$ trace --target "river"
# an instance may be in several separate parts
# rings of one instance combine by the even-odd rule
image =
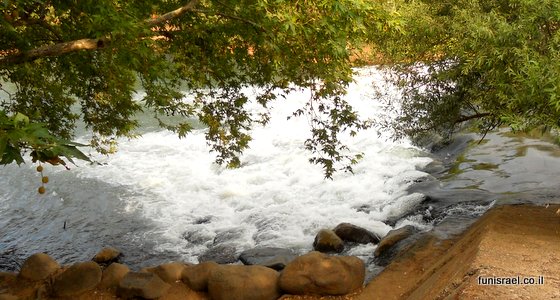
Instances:
[[[379,135],[375,129],[361,131],[356,137],[341,137],[351,150],[364,152],[364,157],[354,168],[354,174],[338,173],[333,180],[325,180],[320,166],[309,164],[303,141],[310,135],[305,117],[287,119],[309,96],[307,90],[289,94],[287,99],[273,103],[272,120],[266,127],[254,128],[250,148],[242,155],[242,166],[237,169],[227,169],[214,163],[214,157],[204,139],[204,128],[197,129],[184,140],[142,119],[141,137],[133,140],[121,139],[117,154],[104,156],[91,152],[95,164],[79,163],[69,169],[47,166],[44,173],[50,177],[46,195],[39,195],[40,176],[32,163],[0,167],[0,270],[15,270],[24,258],[36,252],[45,252],[64,264],[91,259],[104,246],[116,247],[125,254],[123,262],[135,269],[174,260],[196,262],[199,255],[219,244],[234,246],[238,252],[258,246],[290,248],[301,254],[311,250],[315,234],[322,228],[331,228],[344,221],[366,228],[381,236],[394,228],[410,224],[422,230],[430,230],[449,215],[477,217],[509,193],[554,188],[560,168],[557,147],[550,143],[520,140],[493,132],[481,147],[468,148],[472,136],[433,155],[413,146],[409,140],[392,141],[388,133]],[[364,118],[377,118],[385,113],[382,102],[376,101],[372,85],[382,82],[381,75],[373,68],[360,69],[346,98]],[[372,244],[350,248],[345,254],[356,255],[368,261],[375,248]],[[451,231],[463,230],[466,225],[455,224]],[[520,147],[507,143],[513,139]],[[517,163],[529,157],[525,165]],[[525,152],[517,150],[527,145]],[[467,148],[467,154],[457,161]],[[537,163],[540,167],[531,169]]]

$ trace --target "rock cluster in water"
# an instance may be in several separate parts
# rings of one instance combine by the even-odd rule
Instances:
[[[332,256],[314,251],[298,257],[287,264],[282,272],[260,265],[221,265],[214,262],[204,262],[196,265],[179,262],[174,262],[143,269],[139,272],[133,272],[125,265],[115,262],[103,267],[95,261],[77,263],[67,267],[61,267],[48,255],[41,253],[33,255],[26,260],[18,274],[0,273],[0,299],[25,299],[29,298],[52,299],[79,299],[83,297],[119,297],[123,299],[165,299],[182,287],[182,291],[190,292],[188,299],[239,300],[274,300],[285,294],[345,295],[362,287],[365,275],[365,267],[363,261],[356,257],[344,256]]]
[[[321,252],[334,252],[339,253],[343,251],[345,247],[345,242],[350,243],[355,243],[366,244],[371,243],[375,244],[379,243],[380,239],[375,233],[361,227],[348,223],[341,223],[332,230],[328,229],[321,229],[316,236],[313,245],[314,249]]]
[[[115,248],[104,248],[89,262],[76,263],[70,266],[61,266],[47,254],[41,253],[30,256],[23,264],[19,273],[0,273],[0,300],[13,299],[79,299],[83,297],[90,299],[119,297],[123,299],[161,299],[181,297],[191,299],[236,300],[256,300],[279,299],[283,294],[304,295],[343,295],[354,292],[363,286],[365,275],[365,265],[361,259],[351,256],[336,256],[316,251],[299,256],[289,249],[275,248],[257,248],[248,250],[229,260],[241,260],[245,265],[229,265],[217,263],[211,253],[202,256],[199,264],[173,262],[143,269],[138,272],[131,271],[127,266],[118,262],[122,254]],[[366,229],[347,223],[342,223],[333,230],[323,229],[318,233],[313,245],[314,249],[326,252],[341,252],[344,248],[344,243],[380,243],[375,254],[379,256],[393,245],[412,232],[410,228],[404,228],[389,235],[380,241],[379,237]]]

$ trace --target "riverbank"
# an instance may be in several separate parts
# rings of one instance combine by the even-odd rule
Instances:
[[[347,299],[364,300],[387,299],[560,299],[560,216],[558,212],[560,204],[546,206],[524,205],[508,205],[495,207],[487,212],[465,232],[457,237],[449,240],[440,240],[434,236],[423,239],[395,260],[378,276],[369,283],[360,294],[342,298],[312,297],[287,297],[283,300],[306,299]],[[478,281],[490,277],[532,278],[537,280],[540,275],[544,281],[541,285],[516,284],[502,285],[481,285]]]
[[[452,239],[440,240],[436,234],[428,233],[404,253],[399,254],[389,266],[362,289],[349,295],[324,297],[283,295],[282,300],[307,299],[337,300],[346,299],[364,300],[387,299],[553,299],[560,298],[560,239],[560,204],[542,205],[525,205],[505,205],[492,208],[462,234]],[[175,269],[168,265],[164,273],[154,270],[158,275],[176,273],[177,278],[171,278],[167,292],[160,299],[209,299],[208,295],[191,290]],[[5,299],[26,299],[41,294],[45,299],[46,291],[30,286],[22,286],[16,276],[5,274],[0,279],[0,299],[4,299],[1,291],[10,286],[9,293],[17,297]],[[113,289],[98,288],[82,294],[77,299],[116,299]],[[488,285],[479,284],[499,277],[506,281],[524,280],[526,278],[534,278],[536,285],[524,284]]]

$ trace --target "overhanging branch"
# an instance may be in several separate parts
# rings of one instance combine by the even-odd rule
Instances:
[[[193,10],[194,7],[198,4],[199,0],[191,0],[190,2],[183,6],[177,9],[170,12],[164,14],[156,18],[146,20],[145,23],[150,26],[156,26],[178,17],[184,14],[189,11]]]
[[[483,118],[491,115],[491,113],[477,113],[477,114],[466,116],[462,116],[455,120],[455,124],[456,124],[468,121],[470,120]]]
[[[35,49],[23,52],[17,52],[0,58],[0,64],[16,64],[34,60],[42,57],[57,56],[63,55],[65,54],[82,50],[93,50],[103,48],[109,40],[105,38],[100,38],[98,39],[84,39],[42,46]]]
[[[47,45],[44,45],[34,49],[26,51],[5,51],[4,53],[0,52],[0,65],[15,64],[31,61],[44,57],[58,56],[73,52],[85,50],[96,50],[107,46],[111,41],[109,35],[104,37],[95,39],[82,39]],[[153,27],[164,23],[180,16],[193,9],[200,0],[191,0],[189,3],[177,9],[162,15],[158,17],[145,20],[144,22],[146,26]]]

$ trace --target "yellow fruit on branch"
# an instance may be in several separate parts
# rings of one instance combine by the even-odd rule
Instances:
[[[49,180],[48,176],[43,176],[42,179],[43,184],[44,183],[48,183],[49,181]]]
[[[38,188],[38,193],[40,194],[44,194],[46,191],[45,187],[43,186],[42,186]]]

